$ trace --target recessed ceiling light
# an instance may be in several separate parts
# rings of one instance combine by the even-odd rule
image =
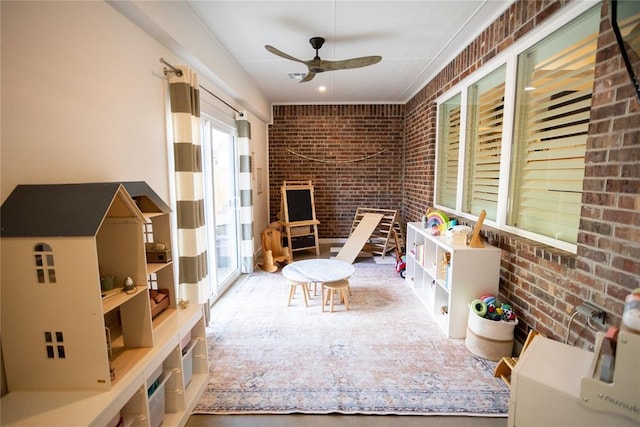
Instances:
[[[536,88],[532,86],[528,86],[524,88],[524,91],[532,91],[536,90]]]
[[[324,86],[319,86],[318,89],[319,92],[324,92],[326,91],[326,87]]]

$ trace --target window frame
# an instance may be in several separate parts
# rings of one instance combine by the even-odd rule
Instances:
[[[456,186],[455,203],[455,209],[459,211],[460,199],[460,194],[463,183],[461,183],[461,172],[460,161],[464,159],[462,151],[466,149],[465,139],[462,135],[466,130],[466,109],[461,106],[466,102],[466,97],[459,93],[452,93],[452,95],[438,104],[437,123],[436,129],[437,140],[435,156],[436,160],[434,188],[434,206],[440,198],[439,191],[441,187],[439,184],[438,177],[443,170],[448,168],[442,167],[439,163],[441,159],[440,138],[442,130],[442,121],[441,110],[443,106],[450,106],[455,97],[459,97],[456,103],[459,105],[460,113],[460,121],[458,131],[458,150]],[[450,147],[450,141],[447,141],[447,147]],[[438,205],[445,209],[444,205]],[[448,207],[446,209],[452,209]]]
[[[482,171],[482,167],[480,167],[472,161],[479,148],[484,146],[481,139],[472,139],[472,129],[467,127],[465,134],[465,156],[468,155],[471,159],[465,163],[464,176],[465,181],[462,186],[461,193],[461,210],[471,215],[475,215],[472,211],[475,207],[473,201],[477,189],[471,185],[473,172],[477,174]],[[483,117],[478,112],[479,106],[470,101],[477,99],[481,94],[478,90],[478,85],[488,77],[493,75],[498,77],[501,73],[504,87],[502,93],[503,101],[501,114],[502,114],[500,125],[500,146],[499,151],[501,156],[504,137],[504,125],[505,115],[504,100],[506,100],[506,64],[501,64],[483,77],[476,80],[467,86],[466,90],[467,98],[467,114],[466,126],[474,122],[472,128],[477,127],[481,123],[476,123],[475,118],[479,119]],[[502,159],[500,156],[498,166],[498,172],[497,176],[498,180],[496,199],[497,199],[500,193],[501,182],[500,178],[503,165]],[[498,200],[496,200],[495,212],[496,218],[498,213]],[[487,213],[487,219],[492,217]],[[502,73],[497,72],[502,69]],[[473,112],[477,114],[470,114]]]
[[[570,4],[483,65],[477,70],[436,98],[436,133],[434,176],[433,207],[460,218],[475,221],[479,216],[463,212],[464,187],[466,180],[465,172],[467,143],[467,107],[470,87],[500,67],[505,65],[505,92],[500,169],[499,170],[499,184],[496,220],[485,219],[484,223],[489,226],[501,230],[573,253],[577,253],[577,245],[508,225],[507,218],[509,195],[511,160],[515,114],[518,56],[537,43],[601,3],[595,0],[587,0]],[[438,199],[440,146],[440,125],[441,105],[460,93],[461,96],[462,116],[457,182],[458,187],[454,209],[435,203]]]

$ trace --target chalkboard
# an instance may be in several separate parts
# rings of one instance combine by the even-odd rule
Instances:
[[[291,251],[307,250],[315,247],[316,255],[319,256],[318,232],[317,227],[319,223],[315,216],[315,211],[313,195],[313,187],[312,183],[309,179],[308,181],[284,181],[281,188],[282,208],[281,216],[285,219],[281,221],[286,231],[287,245]],[[303,234],[296,233],[296,235],[292,236],[292,228],[297,228],[302,229]]]
[[[313,205],[312,188],[306,189],[286,189],[286,199],[287,217],[286,215],[287,222],[291,222],[306,221],[315,219]]]

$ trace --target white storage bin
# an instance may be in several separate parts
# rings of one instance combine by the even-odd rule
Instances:
[[[181,350],[183,350],[188,346],[191,341],[191,331],[188,331],[181,339],[180,346]]]
[[[161,425],[164,419],[165,409],[165,385],[171,374],[168,370],[167,372],[163,372],[159,378],[159,383],[148,399],[149,405],[149,415],[151,427],[157,427]]]
[[[146,380],[147,386],[147,388],[151,387],[154,382],[159,379],[163,372],[163,367],[161,363],[152,373]]]
[[[189,344],[183,351],[182,359],[183,371],[184,384],[185,388],[188,386],[191,380],[193,372],[193,351],[197,343],[197,339],[193,339]]]

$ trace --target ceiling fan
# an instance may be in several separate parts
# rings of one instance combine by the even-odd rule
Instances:
[[[300,82],[307,82],[313,79],[317,73],[345,69],[359,68],[375,64],[381,61],[382,56],[368,56],[336,61],[323,60],[319,57],[318,50],[323,46],[325,39],[321,37],[312,37],[309,41],[311,45],[316,52],[315,57],[311,60],[304,61],[287,54],[269,45],[265,45],[266,50],[280,57],[305,64],[308,69],[308,73]]]

